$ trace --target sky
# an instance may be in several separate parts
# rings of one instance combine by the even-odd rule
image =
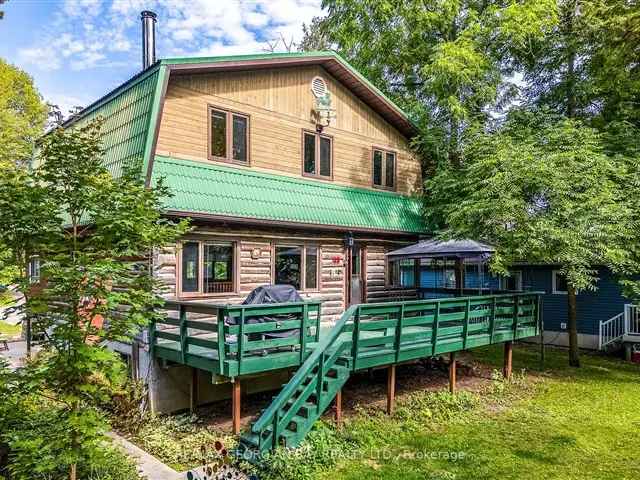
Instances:
[[[132,76],[141,69],[141,36],[140,11],[151,10],[158,14],[156,50],[158,59],[180,56],[208,56],[250,53],[263,53],[268,43],[280,38],[297,41],[302,37],[302,23],[309,23],[314,16],[322,15],[321,0],[9,0],[1,6],[5,13],[0,23],[0,57],[28,72],[46,101],[58,105],[65,113],[74,106],[86,106]],[[285,50],[280,42],[276,50]]]

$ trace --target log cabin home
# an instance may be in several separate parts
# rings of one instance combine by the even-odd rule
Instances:
[[[238,303],[257,286],[268,284],[292,284],[305,298],[323,301],[322,321],[333,322],[350,304],[416,298],[414,267],[388,265],[384,253],[416,241],[425,231],[420,213],[421,163],[409,147],[415,129],[405,114],[334,51],[205,58],[161,59],[74,117],[70,124],[81,124],[102,117],[105,161],[116,176],[126,163],[143,157],[143,175],[150,186],[162,178],[175,195],[166,201],[166,216],[191,218],[194,228],[181,242],[153,255],[154,272],[166,286],[165,296],[169,299]]]
[[[455,392],[455,351],[491,343],[505,343],[505,376],[510,376],[512,340],[531,337],[539,332],[538,296],[533,294],[413,301],[421,296],[422,263],[419,257],[387,256],[389,252],[414,244],[427,234],[421,210],[422,164],[409,145],[417,130],[405,113],[339,55],[331,51],[154,60],[154,13],[143,11],[143,70],[65,123],[70,129],[101,118],[105,166],[117,177],[126,166],[139,166],[141,179],[150,187],[162,179],[172,192],[164,206],[167,218],[191,218],[193,229],[176,243],[149,253],[150,274],[160,279],[167,317],[154,322],[129,344],[113,343],[107,346],[121,353],[130,363],[132,376],[148,385],[148,405],[153,412],[172,412],[231,397],[233,433],[240,433],[241,387],[244,394],[284,387],[241,439],[242,451],[253,458],[278,445],[296,446],[333,401],[338,421],[341,415],[342,388],[353,370],[387,368],[387,412],[393,412],[396,364],[449,353],[450,390]],[[291,303],[240,305],[253,290],[264,285],[284,285],[298,293]]]
[[[254,288],[264,285],[283,284],[294,286],[304,300],[320,305],[318,325],[333,325],[351,304],[417,299],[418,262],[388,263],[384,253],[415,242],[426,232],[421,213],[421,163],[409,146],[415,129],[407,115],[340,56],[331,51],[154,60],[153,15],[143,11],[143,70],[65,122],[66,127],[80,126],[101,118],[105,164],[116,177],[131,162],[141,163],[141,178],[151,187],[162,178],[174,195],[165,201],[167,218],[191,218],[193,230],[176,244],[150,254],[152,274],[161,280],[163,296],[170,301],[225,305],[241,303]],[[130,345],[111,345],[129,359],[134,377],[146,379],[153,411],[173,411],[231,395],[229,378],[210,377],[187,361],[173,362],[157,359],[151,351],[148,331],[143,333]],[[245,392],[274,388],[271,381],[251,380]],[[185,377],[191,377],[189,394],[185,394]],[[277,384],[287,377],[286,372],[280,372]]]

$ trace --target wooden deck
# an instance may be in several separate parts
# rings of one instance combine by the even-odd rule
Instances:
[[[511,345],[513,341],[538,335],[540,320],[540,296],[536,292],[468,297],[357,305],[350,307],[334,326],[320,326],[320,302],[263,305],[227,306],[181,302],[168,303],[167,307],[177,314],[151,327],[151,348],[154,356],[227,377],[234,383],[233,394],[234,432],[239,433],[240,382],[242,376],[288,368],[296,368],[296,373],[246,434],[241,438],[239,453],[251,460],[278,445],[296,446],[304,437],[315,421],[335,398],[341,399],[340,391],[352,372],[364,369],[387,366],[389,370],[389,410],[393,409],[393,394],[395,390],[395,364],[445,354],[450,356],[450,389],[455,392],[455,352],[497,343],[505,343],[505,375],[509,376],[511,368]]]

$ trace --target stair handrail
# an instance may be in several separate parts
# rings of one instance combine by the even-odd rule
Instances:
[[[346,325],[359,309],[359,305],[353,305],[346,310],[327,336],[319,342],[311,354],[299,368],[294,375],[284,387],[269,406],[252,426],[251,431],[254,433],[259,433],[265,428],[272,423],[274,415],[284,406],[291,396],[296,390],[298,386],[308,375],[318,362],[322,354],[335,343],[335,342],[343,332]]]
[[[599,333],[598,338],[599,350],[623,337],[625,334],[627,325],[625,311],[599,323]]]

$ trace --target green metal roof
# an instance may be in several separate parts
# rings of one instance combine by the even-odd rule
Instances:
[[[174,196],[166,200],[166,209],[170,211],[199,214],[339,227],[368,230],[383,230],[392,232],[425,233],[425,227],[421,214],[421,203],[416,199],[398,194],[343,186],[259,172],[253,170],[159,156],[155,156],[152,179],[154,185],[162,176]]]
[[[104,120],[101,131],[102,145],[105,151],[104,157],[105,165],[114,176],[120,175],[124,166],[143,161],[150,136],[152,119],[152,112],[156,103],[159,105],[159,98],[155,99],[160,73],[160,68],[154,68],[146,71],[132,79],[82,111],[79,116],[66,123],[66,127],[81,127],[100,117]]]

